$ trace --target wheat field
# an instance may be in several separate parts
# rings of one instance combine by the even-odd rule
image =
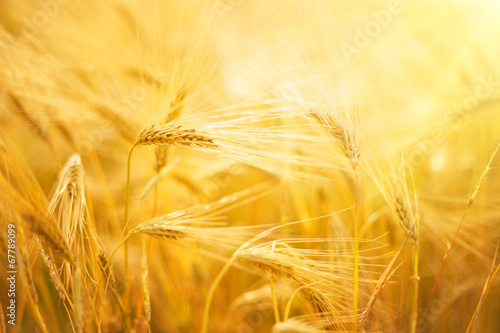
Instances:
[[[499,25],[500,6],[496,1],[244,0],[0,0],[0,332],[232,332],[236,333],[371,332],[498,332],[500,328],[499,248],[500,240],[500,103]]]

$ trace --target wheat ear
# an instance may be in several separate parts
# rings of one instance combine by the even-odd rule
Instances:
[[[184,128],[179,125],[172,125],[169,124],[157,127],[154,125],[144,129],[138,136],[136,140],[136,145],[169,145],[174,144],[199,148],[216,148],[217,146],[212,138],[197,129],[189,128]]]
[[[336,115],[333,111],[329,112],[321,111],[317,109],[313,109],[308,115],[315,120],[334,138],[345,157],[347,157],[353,167],[358,165],[360,156],[359,141],[356,128],[351,120],[351,117],[346,115],[344,120],[340,114]]]
[[[49,213],[53,214],[59,205],[59,209],[58,220],[60,229],[70,247],[75,243],[77,235],[83,235],[84,224],[85,222],[84,217],[86,206],[84,191],[84,183],[85,175],[81,158],[78,154],[73,154],[68,160],[60,173],[57,184],[49,205]]]

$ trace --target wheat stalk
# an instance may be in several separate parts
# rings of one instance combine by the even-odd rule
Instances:
[[[144,315],[148,323],[151,321],[151,313],[152,311],[151,306],[151,302],[149,282],[149,267],[148,269],[149,261],[149,256],[148,254],[149,250],[145,240],[143,246],[143,256],[141,265],[142,267],[142,276],[141,278],[142,282],[143,304],[144,311]]]

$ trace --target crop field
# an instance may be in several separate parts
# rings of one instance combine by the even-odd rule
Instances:
[[[500,95],[500,3],[492,0],[41,0],[0,0],[0,332],[36,333],[149,332],[307,333],[330,332],[464,333],[500,331]]]

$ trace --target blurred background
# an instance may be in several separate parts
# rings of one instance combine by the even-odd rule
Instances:
[[[230,257],[248,239],[271,226],[302,220],[308,221],[276,230],[270,240],[301,238],[306,263],[318,261],[327,277],[352,296],[353,222],[358,218],[360,237],[377,248],[378,253],[359,266],[364,280],[359,298],[360,309],[364,309],[382,273],[396,253],[399,266],[374,305],[364,327],[364,332],[465,332],[496,332],[500,327],[496,253],[500,235],[500,178],[498,157],[487,165],[500,140],[500,71],[498,53],[500,3],[493,1],[364,1],[234,0],[200,1],[56,0],[22,1],[0,0],[0,130],[5,194],[1,208],[1,261],[6,263],[6,224],[27,215],[12,203],[21,199],[47,216],[65,163],[73,153],[79,154],[85,175],[82,218],[98,239],[75,232],[95,252],[87,256],[88,273],[70,269],[73,279],[66,285],[68,301],[61,299],[50,271],[39,255],[39,248],[50,249],[48,242],[36,243],[37,230],[26,223],[25,237],[25,272],[18,285],[16,327],[5,325],[8,332],[41,332],[37,307],[48,332],[200,332],[209,287]],[[147,126],[173,123],[201,130],[223,143],[215,153],[180,145],[135,147],[131,160],[129,231],[148,220],[199,205],[218,207],[220,199],[233,193],[238,202],[223,209],[216,219],[227,227],[250,227],[239,234],[236,228],[185,241],[137,233],[129,237],[128,278],[123,250],[115,252],[111,274],[98,264],[100,250],[109,257],[118,245],[124,229],[128,155],[140,132]],[[210,311],[209,332],[270,332],[275,323],[269,274],[243,262],[230,268],[217,288]],[[383,182],[397,176],[400,169],[411,206],[419,217],[417,310],[413,309],[410,294],[414,280],[414,248],[409,245],[397,252],[405,238],[386,194],[390,189]],[[359,194],[355,189],[353,172],[334,139],[307,115],[316,107],[339,114],[344,125],[351,120],[359,149]],[[307,297],[299,294],[291,304],[290,314],[320,330],[329,329]],[[276,277],[275,295],[283,312],[294,291],[294,286]],[[352,300],[338,300],[339,331],[350,331],[344,319],[352,309]],[[85,284],[80,313],[74,311],[75,274],[81,274]],[[100,291],[99,278],[114,274],[116,291]],[[345,269],[337,276],[326,263],[333,262],[343,250]],[[450,244],[454,244],[434,292],[433,287]],[[63,275],[64,258],[53,252],[54,267]],[[6,290],[7,270],[0,270],[0,290]],[[9,299],[4,291],[0,295],[3,312]],[[196,210],[190,218],[203,220],[204,213]],[[418,313],[415,329],[410,322],[413,310]],[[312,270],[310,281],[323,279]],[[272,332],[300,332],[308,330],[277,330]],[[473,314],[478,307],[480,311],[475,325]],[[36,294],[36,307],[29,301]],[[321,258],[323,249],[331,257]]]

